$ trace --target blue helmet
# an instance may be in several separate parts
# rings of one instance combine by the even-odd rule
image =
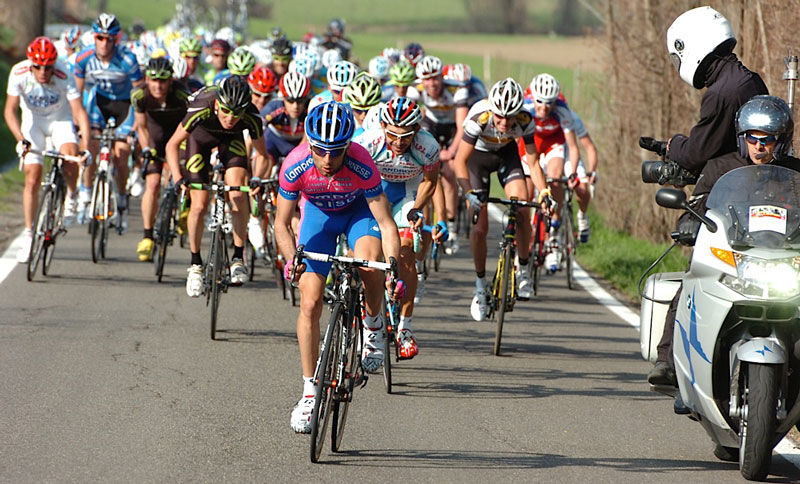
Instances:
[[[97,34],[107,34],[115,37],[121,30],[120,23],[114,14],[101,13],[95,20],[92,25],[93,31]]]
[[[311,109],[305,120],[305,129],[310,145],[326,149],[333,149],[345,147],[351,141],[355,128],[355,122],[351,111],[343,104],[332,101],[320,104]]]

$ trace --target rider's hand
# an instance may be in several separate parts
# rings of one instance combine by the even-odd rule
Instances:
[[[421,210],[416,208],[412,208],[407,215],[407,219],[411,225],[411,228],[418,233],[421,227],[424,222],[424,218]]]
[[[465,199],[467,200],[474,211],[478,211],[482,209],[484,203],[481,199],[478,194],[471,190],[465,194]]]
[[[394,286],[393,299],[399,301],[406,297],[406,286],[403,280],[397,280]]]
[[[596,184],[597,180],[597,173],[596,171],[592,171],[592,172],[587,173],[588,182],[593,185]]]
[[[306,268],[306,264],[304,263],[298,264],[298,265],[295,271],[294,279],[292,279],[292,270],[294,266],[294,260],[289,260],[284,266],[284,277],[286,281],[293,282],[299,280],[300,275],[305,272]]]
[[[31,147],[31,143],[28,139],[23,139],[18,141],[16,145],[16,152],[18,157],[22,157],[29,152]]]
[[[157,153],[155,149],[147,147],[146,147],[142,149],[141,158],[144,161],[154,160],[156,157]]]
[[[567,182],[567,186],[571,189],[575,189],[578,185],[579,186],[581,182],[576,173],[573,173],[568,176]]]
[[[541,204],[547,199],[551,198],[551,191],[549,187],[542,190],[540,191],[538,195],[538,203]]]
[[[256,176],[252,176],[249,182],[250,190],[251,197],[257,195],[260,191],[262,187],[261,184],[261,178]]]
[[[84,165],[88,164],[90,161],[92,156],[90,151],[89,150],[85,150],[80,153],[81,159],[80,163]]]
[[[446,223],[443,221],[439,221],[435,227],[432,235],[434,243],[441,243],[446,242],[449,238],[449,232]]]

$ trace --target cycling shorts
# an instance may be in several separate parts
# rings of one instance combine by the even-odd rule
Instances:
[[[305,245],[306,251],[330,254],[336,254],[337,238],[340,234],[345,234],[349,246],[354,248],[359,239],[366,236],[371,236],[381,240],[380,229],[370,210],[366,199],[362,197],[345,210],[334,212],[325,212],[303,198],[298,238],[298,245]],[[326,275],[330,270],[332,263],[306,260],[307,267],[306,271]]]
[[[134,118],[133,109],[130,100],[112,100],[99,95],[92,89],[86,99],[86,107],[90,122],[91,128],[101,130],[105,127],[107,120],[114,116],[117,128],[116,133],[119,136],[128,136],[133,130]]]
[[[210,183],[212,165],[211,158],[213,148],[218,147],[217,156],[225,169],[240,167],[249,171],[249,165],[243,137],[241,132],[228,136],[218,137],[201,128],[196,128],[190,135],[187,141],[186,156],[186,167],[189,181],[193,183]]]
[[[21,131],[24,138],[31,142],[31,149],[39,151],[43,151],[47,149],[46,137],[50,137],[53,147],[59,151],[62,145],[68,143],[78,143],[77,137],[71,117],[67,119],[55,117],[52,118],[43,116],[24,116],[21,126]],[[24,165],[43,164],[43,156],[32,153],[25,154]]]
[[[273,157],[277,165],[282,158],[284,158],[300,143],[301,139],[294,141],[282,138],[276,134],[270,129],[266,129],[264,135],[264,140],[267,152]]]
[[[475,150],[468,161],[467,165],[470,178],[470,183],[475,193],[488,193],[490,186],[490,177],[491,173],[496,171],[499,180],[503,188],[510,181],[517,179],[524,179],[525,177],[515,143],[509,143],[502,148],[496,151],[490,152]]]
[[[440,146],[449,147],[452,142],[457,130],[455,123],[438,123],[434,122],[428,118],[423,117],[421,124],[423,128],[432,134],[435,139],[439,142]]]

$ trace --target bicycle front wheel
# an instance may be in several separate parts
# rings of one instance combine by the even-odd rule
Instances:
[[[384,360],[383,371],[386,393],[391,394],[392,392],[392,387],[391,348],[394,344],[396,327],[395,312],[385,296],[384,308],[385,306],[385,315],[386,333],[384,349]]]
[[[574,277],[573,268],[576,246],[576,239],[575,235],[571,209],[568,209],[564,218],[564,226],[562,230],[564,230],[564,253],[566,273],[567,285],[570,290],[574,289]]]
[[[336,303],[333,308],[324,339],[324,344],[315,374],[317,379],[316,384],[315,404],[312,415],[310,458],[312,463],[318,462],[324,444],[335,388],[332,384],[336,373],[337,359],[334,354],[340,346],[342,337],[341,331],[344,323],[345,313],[342,303]]]
[[[156,221],[157,232],[155,258],[155,272],[158,282],[162,281],[164,267],[167,249],[170,241],[173,219],[172,213],[174,209],[174,201],[173,197],[166,195],[163,199],[159,209]]]
[[[41,192],[39,203],[34,221],[35,224],[33,228],[32,241],[28,259],[27,272],[27,280],[32,281],[36,272],[45,244],[45,236],[48,225],[49,211],[54,192],[48,187]]]
[[[331,435],[331,447],[333,452],[339,452],[343,437],[349,408],[360,369],[360,361],[358,352],[360,347],[361,327],[361,321],[355,310],[347,311],[346,326],[342,328],[342,336],[337,356],[340,375],[340,380],[333,403],[333,417]],[[353,306],[358,308],[357,304]]]
[[[66,189],[62,181],[58,181],[56,187],[55,195],[51,198],[50,203],[49,215],[47,218],[47,230],[46,234],[50,234],[45,239],[43,251],[43,262],[42,271],[43,275],[48,275],[55,251],[56,241],[63,227],[64,205],[66,194]]]
[[[513,250],[511,243],[506,243],[503,250],[499,263],[502,268],[500,272],[500,283],[496,290],[495,298],[499,296],[497,303],[497,312],[496,333],[493,351],[495,355],[499,355],[502,336],[503,325],[510,292],[510,281],[511,265],[514,259]]]
[[[214,252],[210,257],[208,263],[214,264],[209,273],[211,278],[210,283],[210,335],[212,340],[216,339],[216,331],[218,315],[219,302],[224,283],[224,256],[223,256],[225,237],[218,228],[212,235],[212,249]]]
[[[103,206],[105,189],[105,181],[102,176],[98,175],[95,180],[93,187],[90,209],[89,232],[90,233],[92,261],[96,264],[101,257],[102,233],[101,225],[105,218],[106,208]]]

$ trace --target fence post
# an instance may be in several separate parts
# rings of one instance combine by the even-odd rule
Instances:
[[[488,50],[484,50],[484,60],[483,64],[484,70],[483,77],[488,85],[492,85],[491,72],[491,56]]]

